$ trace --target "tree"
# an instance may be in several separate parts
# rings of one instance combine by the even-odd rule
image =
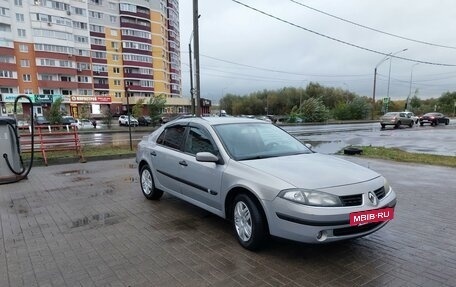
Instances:
[[[166,103],[166,96],[162,94],[161,94],[150,98],[148,103],[147,104],[148,113],[152,120],[152,124],[155,125],[159,119],[163,109]]]
[[[302,101],[300,117],[306,122],[321,122],[325,121],[329,119],[329,112],[328,110],[323,103],[321,99],[317,98],[310,98],[303,101]]]
[[[90,104],[86,103],[84,104],[82,104],[79,111],[79,117],[82,119],[86,119],[90,118]]]
[[[132,109],[132,113],[133,117],[137,118],[143,115],[143,107],[145,100],[143,99],[139,99],[133,107]]]
[[[108,129],[111,129],[112,125],[113,114],[110,108],[108,107],[102,110],[103,117],[103,123],[106,125]]]
[[[60,124],[62,120],[62,116],[66,114],[61,108],[62,102],[63,102],[63,98],[58,98],[58,99],[54,101],[51,105],[50,110],[46,113],[46,117],[52,125],[53,124]]]

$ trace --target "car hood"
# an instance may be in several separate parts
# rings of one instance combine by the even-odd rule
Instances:
[[[354,184],[371,180],[380,176],[377,172],[345,160],[332,156],[315,153],[310,154],[306,154],[268,158],[256,160],[247,160],[238,162],[285,181],[294,186],[309,189],[319,189]]]

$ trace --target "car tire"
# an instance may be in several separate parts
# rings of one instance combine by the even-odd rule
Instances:
[[[409,125],[410,128],[412,128],[414,124],[414,121],[411,121]]]
[[[401,123],[400,121],[396,123],[394,127],[396,129],[400,127]]]
[[[425,124],[421,122],[420,121],[420,126],[423,126]]]
[[[446,120],[445,125],[449,125],[449,120]]]
[[[261,209],[250,196],[241,193],[235,197],[232,205],[231,218],[234,232],[239,243],[245,248],[252,251],[260,249],[264,243],[265,238],[267,238],[266,220]]]
[[[439,125],[439,121],[437,121],[439,120],[435,121],[434,125],[436,126]]]
[[[158,200],[162,197],[163,193],[163,191],[158,189],[155,187],[152,173],[150,168],[147,164],[143,166],[142,167],[140,171],[140,183],[142,192],[145,197],[149,200]]]
[[[385,124],[381,124],[381,128],[384,129],[386,125]]]

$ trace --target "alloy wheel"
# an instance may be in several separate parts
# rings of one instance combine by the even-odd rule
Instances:
[[[245,242],[249,240],[251,240],[250,239],[252,235],[252,220],[249,208],[248,207],[243,201],[240,201],[236,203],[234,211],[234,216],[235,226],[237,234],[241,240]]]

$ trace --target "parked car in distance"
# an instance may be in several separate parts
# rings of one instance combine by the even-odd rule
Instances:
[[[166,192],[231,221],[234,233],[239,243],[246,249],[253,250],[260,248],[269,235],[309,243],[324,243],[364,236],[380,229],[392,219],[397,196],[384,177],[372,170],[334,156],[315,153],[304,144],[281,128],[261,120],[229,117],[193,117],[175,120],[157,129],[139,143],[136,156],[142,193],[148,200],[158,200]],[[376,216],[377,212],[382,212],[382,217]],[[387,210],[388,218],[383,215]]]
[[[405,112],[389,112],[380,117],[380,124],[382,129],[383,129],[388,125],[392,125],[395,127],[393,128],[398,128],[402,125],[408,125],[409,127],[413,127],[414,123],[414,121],[409,114],[407,116]]]
[[[50,125],[50,122],[43,116],[36,116],[35,119],[35,125]]]
[[[123,125],[128,126],[129,122],[128,115],[120,115],[118,121],[120,126],[122,126]],[[138,120],[134,117],[130,115],[130,125],[133,126],[138,126],[139,124]]]
[[[86,119],[75,119],[75,123],[78,128],[79,129],[83,129],[92,127],[92,122],[90,120]]]
[[[22,120],[18,120],[17,123],[17,127],[20,129],[28,129],[30,124],[29,123],[28,121]]]
[[[419,120],[419,117],[417,116],[412,112],[408,111],[404,111],[404,112],[408,118],[410,115],[410,118],[415,122],[413,123],[418,124]]]
[[[75,119],[71,116],[62,116],[61,123],[63,125],[79,126],[78,125],[78,124]]]
[[[141,116],[137,118],[139,126],[149,126],[152,122],[152,120],[150,116]]]
[[[419,122],[420,122],[420,126],[422,126],[427,123],[431,125],[431,126],[440,124],[441,123],[447,125],[448,125],[450,121],[449,118],[442,114],[437,112],[430,112],[432,113],[427,113],[420,117]]]

